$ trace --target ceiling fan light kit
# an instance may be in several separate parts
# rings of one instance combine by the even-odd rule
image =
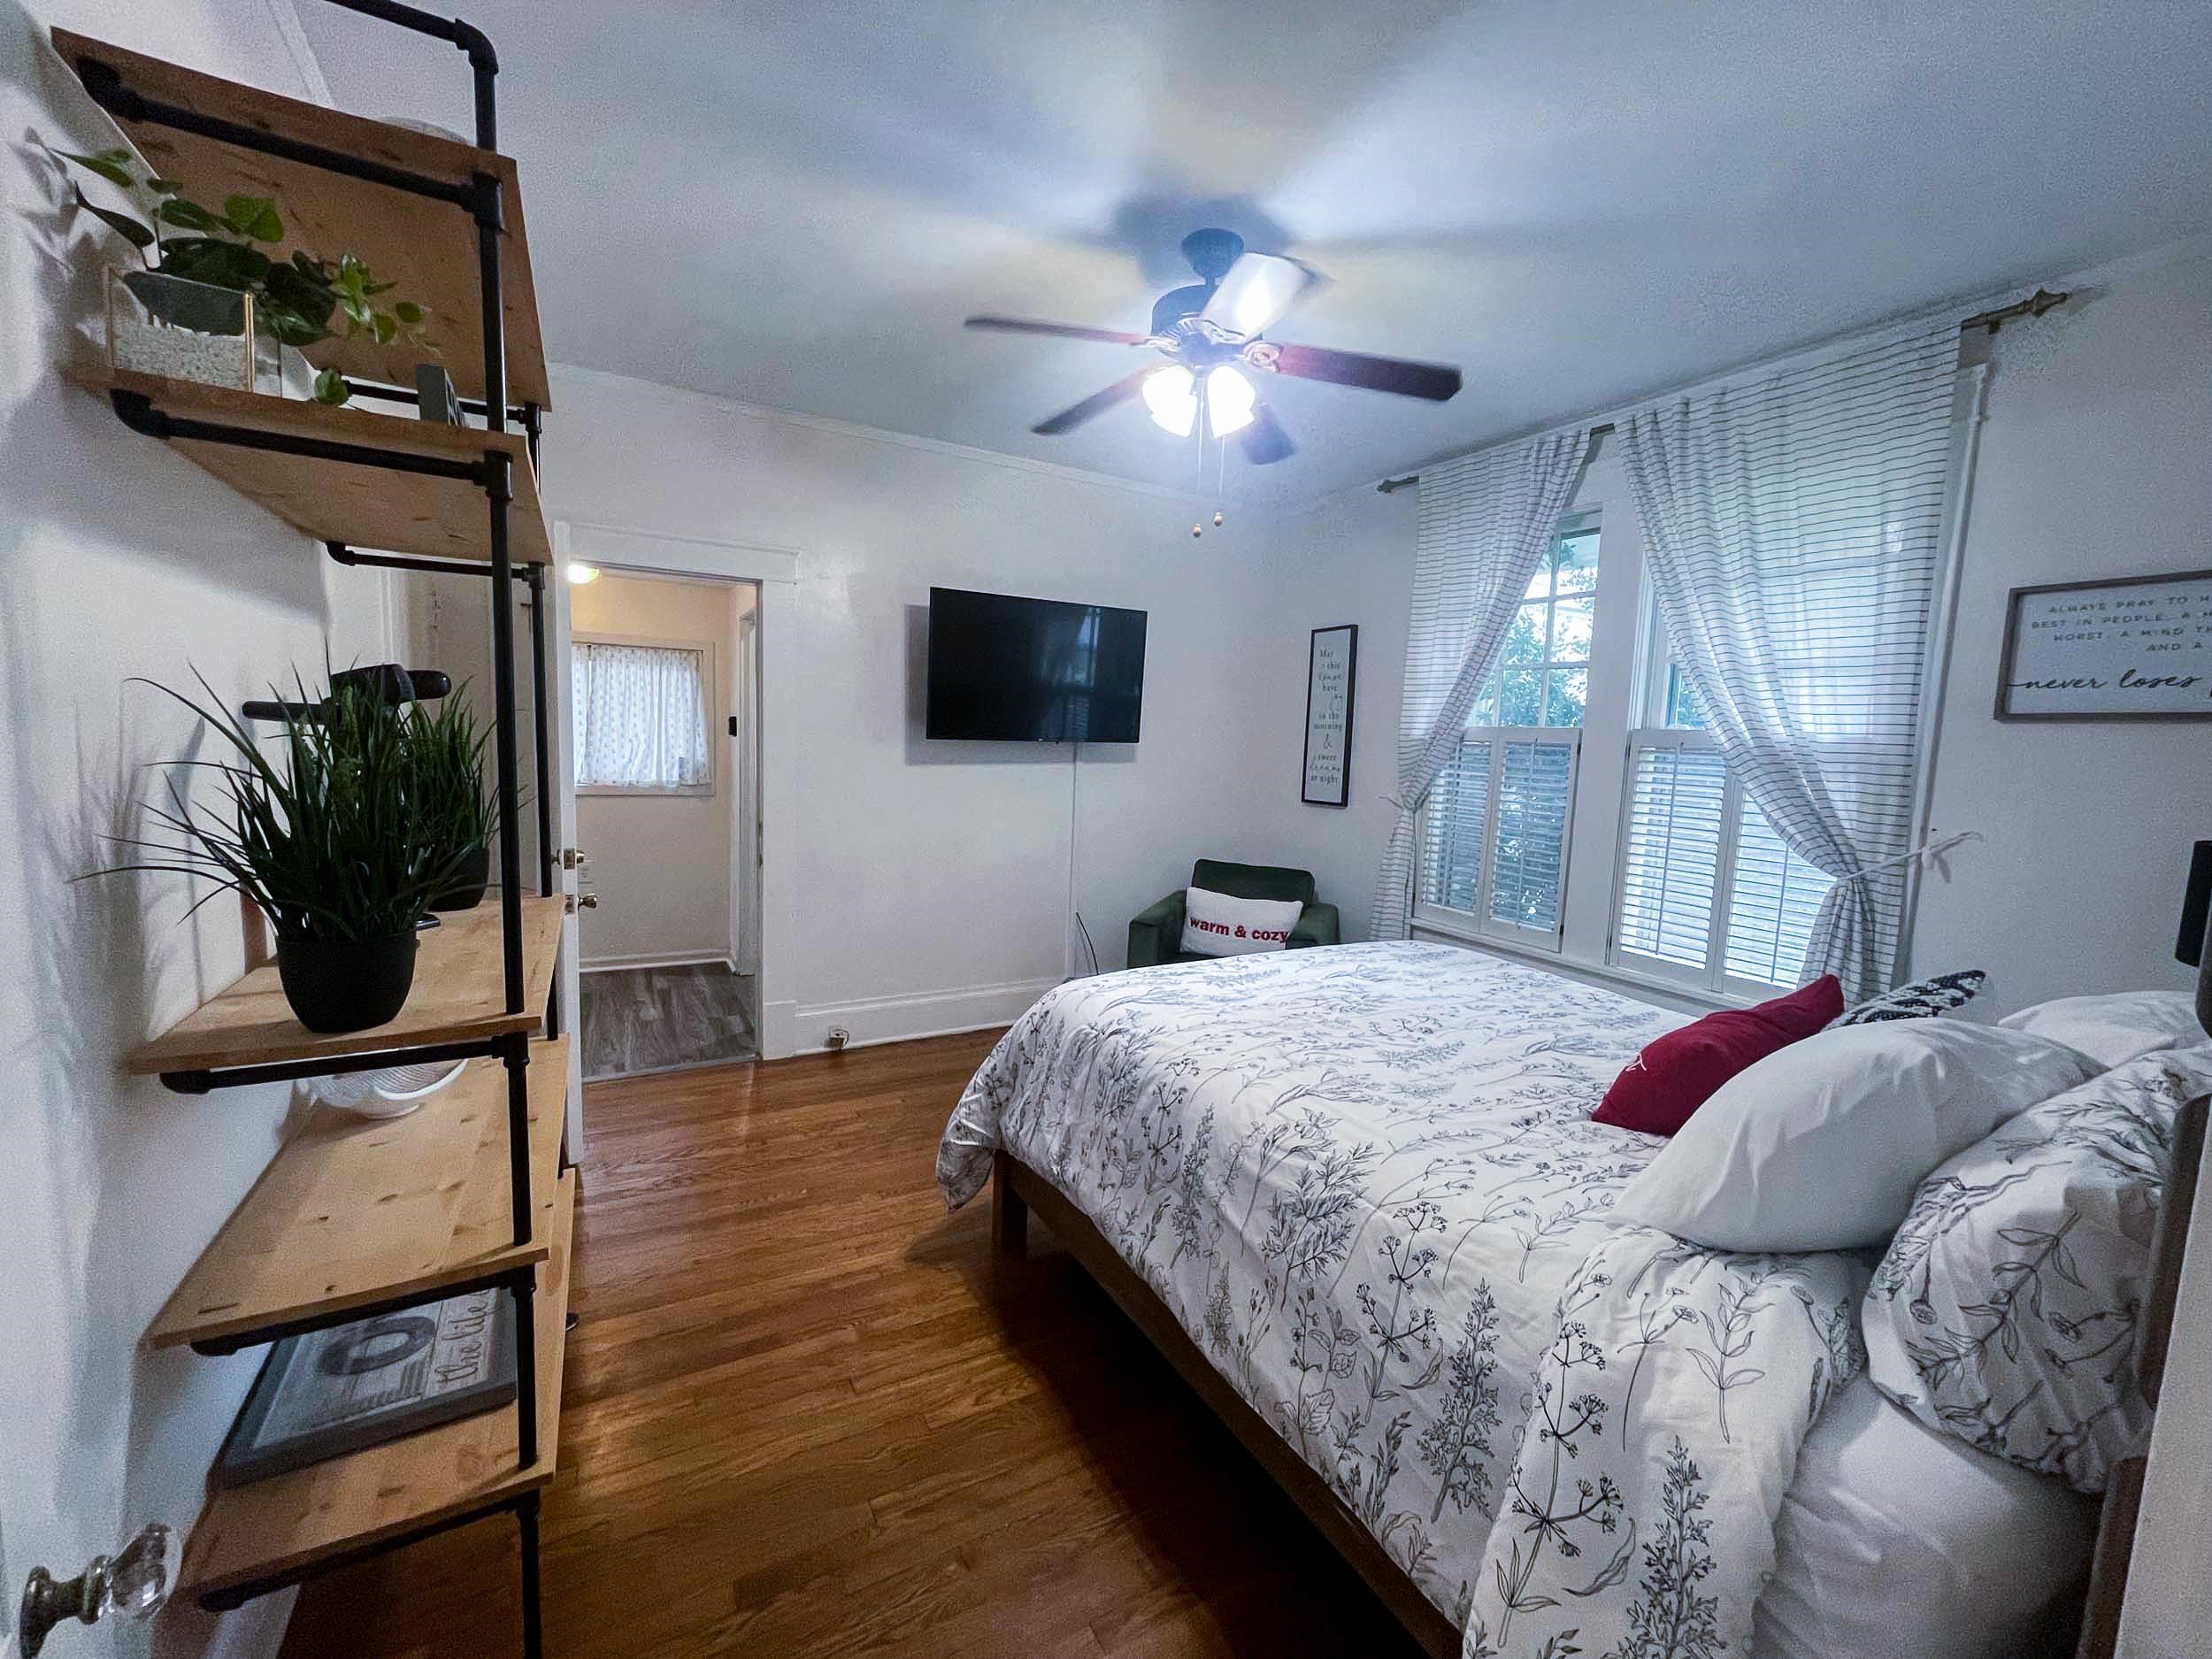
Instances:
[[[1235,434],[1248,427],[1254,419],[1257,395],[1248,380],[1233,367],[1221,364],[1209,372],[1205,382],[1205,401],[1210,434],[1220,439]]]
[[[1142,394],[1155,424],[1177,437],[1188,437],[1194,427],[1198,404],[1194,377],[1190,370],[1178,364],[1148,372],[1143,380]]]
[[[1189,437],[1204,417],[1203,434],[1220,440],[1237,434],[1248,465],[1269,465],[1294,453],[1296,447],[1259,395],[1253,379],[1275,373],[1442,403],[1458,393],[1463,377],[1455,366],[1277,342],[1262,336],[1324,278],[1300,262],[1283,256],[1248,252],[1240,235],[1212,227],[1191,233],[1180,247],[1202,281],[1171,290],[1155,303],[1150,335],[993,315],[970,316],[968,327],[1149,349],[1170,359],[1166,366],[1138,371],[1032,427],[1041,436],[1064,434],[1133,397],[1141,396],[1155,423],[1176,437]]]

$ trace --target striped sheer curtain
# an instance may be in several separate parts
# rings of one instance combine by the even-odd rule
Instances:
[[[1422,470],[1409,653],[1402,707],[1396,823],[1384,856],[1369,933],[1373,940],[1403,939],[1409,934],[1412,877],[1419,810],[1438,775],[1456,756],[1471,710],[1544,552],[1551,545],[1585,457],[1588,430],[1578,427],[1492,449]]]
[[[1801,972],[1807,979],[1834,971],[1855,999],[1887,987],[1895,959],[1910,840],[1919,714],[1941,547],[1957,347],[1955,326],[1920,328],[1748,382],[1699,390],[1623,421],[1626,468],[1644,528],[1648,571],[1671,652],[1725,769],[1785,849],[1834,880],[1814,917]]]

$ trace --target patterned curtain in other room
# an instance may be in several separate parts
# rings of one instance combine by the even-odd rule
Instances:
[[[704,652],[691,649],[611,644],[578,641],[573,649],[575,782],[578,786],[678,788],[704,786],[712,780],[707,732]]]

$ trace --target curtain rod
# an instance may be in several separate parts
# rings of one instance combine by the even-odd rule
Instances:
[[[2033,295],[2024,300],[1973,315],[1958,323],[1961,334],[1980,327],[1992,336],[1999,332],[2003,323],[2024,318],[2039,318],[2070,299],[2070,291],[2054,292],[2039,287]],[[1415,472],[1400,477],[1382,480],[1374,487],[1378,492],[1387,495],[1417,483],[1421,474]],[[1608,421],[1590,427],[1588,436],[1594,438],[1616,430],[1615,423]]]

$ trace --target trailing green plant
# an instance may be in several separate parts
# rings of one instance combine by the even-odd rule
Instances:
[[[463,696],[465,682],[446,697],[435,710],[418,702],[403,716],[410,777],[409,788],[418,837],[434,849],[444,849],[464,857],[489,844],[497,823],[496,804],[485,785],[483,760],[489,736]]]
[[[170,807],[147,810],[173,840],[117,839],[150,856],[92,874],[163,871],[214,879],[216,889],[241,892],[267,916],[280,941],[367,942],[412,932],[432,898],[452,887],[466,852],[431,845],[423,836],[412,793],[415,775],[406,725],[395,710],[356,689],[340,690],[315,702],[296,672],[299,707],[266,741],[279,751],[280,765],[243,723],[225,713],[211,686],[195,672],[208,704],[152,680],[142,680],[182,704],[227,741],[237,758],[178,763],[217,772],[226,798],[220,810],[197,807],[169,780]]]
[[[259,326],[282,344],[302,349],[329,338],[367,335],[381,345],[403,337],[417,341],[426,313],[414,301],[398,300],[386,308],[377,302],[396,284],[375,281],[366,264],[347,252],[334,262],[298,250],[281,262],[256,244],[277,244],[286,233],[274,199],[242,194],[227,196],[220,211],[188,197],[178,180],[133,172],[134,152],[119,147],[93,154],[58,152],[63,158],[127,192],[138,216],[98,205],[76,188],[76,203],[136,248],[147,269],[121,277],[152,316],[205,334],[236,334],[242,328],[233,307],[153,280],[165,276],[253,297]],[[336,369],[324,368],[315,377],[315,396],[326,404],[344,403],[350,391]]]

